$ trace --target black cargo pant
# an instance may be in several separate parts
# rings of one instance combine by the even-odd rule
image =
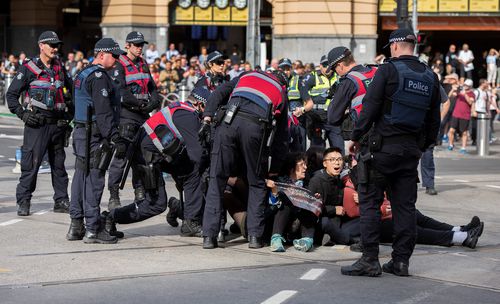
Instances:
[[[55,191],[53,198],[56,203],[62,200],[68,200],[68,176],[64,164],[66,156],[64,150],[65,128],[59,127],[55,124],[44,124],[46,125],[34,128],[25,125],[22,149],[21,166],[21,175],[16,190],[16,199],[18,204],[23,201],[30,201],[36,188],[37,176],[40,165],[47,150],[48,154],[51,171],[52,185]]]

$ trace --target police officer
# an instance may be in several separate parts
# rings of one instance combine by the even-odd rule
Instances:
[[[93,62],[76,75],[75,80],[74,98],[75,102],[75,128],[73,136],[73,147],[76,158],[74,178],[72,184],[72,192],[70,208],[71,223],[66,238],[70,240],[82,240],[86,243],[117,243],[117,238],[108,234],[100,220],[100,202],[105,184],[105,173],[109,165],[113,152],[113,144],[116,158],[125,158],[126,146],[124,140],[120,138],[118,128],[120,101],[120,95],[106,71],[112,68],[119,56],[125,53],[112,38],[103,38],[95,44]],[[85,229],[83,222],[85,218]]]
[[[328,54],[328,67],[340,76],[339,81],[332,86],[331,91],[333,96],[328,109],[328,124],[337,128],[342,125],[342,135],[344,140],[350,140],[352,128],[352,126],[357,120],[362,107],[362,101],[377,69],[374,67],[357,64],[350,50],[345,47],[341,46],[332,49]],[[344,143],[340,148],[344,155]]]
[[[52,183],[54,188],[54,212],[67,213],[69,209],[69,200],[67,191],[68,183],[68,176],[64,165],[65,157],[64,146],[67,132],[71,133],[71,129],[67,123],[73,119],[74,105],[69,101],[65,92],[72,92],[72,82],[58,58],[57,53],[62,42],[54,31],[46,31],[39,36],[38,43],[40,51],[39,56],[21,66],[6,94],[9,110],[23,120],[25,126],[23,140],[21,164],[21,175],[16,190],[16,199],[18,207],[17,214],[21,216],[29,216],[32,194],[35,191],[38,171],[43,158],[47,151],[51,170]],[[26,92],[22,105],[18,102],[22,92]]]
[[[293,71],[291,59],[286,58],[281,58],[278,64],[278,69],[284,72],[288,80],[287,93],[289,104],[288,121],[290,136],[290,143],[289,148],[291,152],[305,152],[306,148],[306,131],[303,125],[305,124],[305,120],[299,118],[293,115],[294,110],[303,106],[303,104],[300,93],[300,88],[302,84],[302,80],[300,76]]]
[[[416,213],[415,204],[417,197],[417,168],[421,152],[435,142],[440,123],[440,93],[438,79],[428,66],[420,62],[413,54],[417,36],[409,29],[398,29],[390,34],[389,42],[392,59],[386,64],[379,67],[364,98],[363,109],[352,133],[352,144],[348,147],[351,154],[359,152],[359,162],[357,166],[359,199],[360,203],[361,240],[363,247],[363,256],[352,265],[340,268],[343,275],[357,275],[380,276],[381,270],[401,276],[407,276],[409,260],[415,246],[416,232]],[[394,235],[392,259],[381,268],[378,260],[380,227],[380,207],[386,190],[391,202],[394,226]],[[360,142],[369,131],[367,143],[361,147]]]
[[[327,110],[330,100],[328,96],[328,92],[331,86],[336,80],[336,76],[330,71],[328,71],[328,61],[327,56],[323,55],[320,61],[320,68],[310,73],[304,78],[301,90],[301,97],[304,102],[304,106],[295,110],[294,115],[298,117],[307,112],[306,121],[307,119],[307,129],[308,135],[311,141],[311,145],[321,146],[325,146],[325,140],[322,132],[328,138],[330,146],[343,147],[343,141],[340,135],[340,129],[326,124],[327,120]]]
[[[225,74],[224,66],[224,62],[223,55],[218,51],[214,51],[209,54],[205,63],[205,68],[207,72],[201,77],[195,85],[195,87],[203,87],[207,89],[212,92],[220,85],[228,81],[230,76]]]
[[[141,32],[133,31],[128,34],[126,38],[126,46],[127,54],[120,56],[110,74],[113,79],[118,86],[122,99],[121,104],[120,123],[119,128],[120,136],[131,143],[140,127],[149,117],[149,113],[159,107],[161,101],[154,81],[150,73],[148,65],[142,57],[143,47],[148,43]],[[110,194],[108,209],[110,210],[120,205],[119,190],[119,184],[122,177],[126,162],[124,159],[114,158],[109,168],[108,187]],[[132,182],[135,194],[135,200],[142,200],[144,197],[144,189],[141,184],[134,165],[132,165]]]
[[[204,114],[204,119],[211,120],[214,114],[213,110],[228,99],[227,110],[220,120],[220,124],[216,129],[214,142],[211,157],[210,177],[203,220],[203,248],[210,249],[218,247],[217,238],[220,226],[223,192],[230,176],[245,176],[249,186],[247,226],[248,230],[249,248],[262,248],[262,240],[266,190],[265,181],[267,174],[268,145],[273,144],[272,150],[273,160],[270,171],[277,172],[280,165],[280,159],[286,154],[288,143],[287,112],[288,108],[286,93],[287,78],[280,70],[272,74],[262,72],[252,71],[244,74],[220,86],[210,95]]]
[[[111,233],[121,237],[121,233],[116,231],[114,223],[127,224],[142,221],[165,211],[167,207],[167,196],[165,190],[165,184],[161,173],[166,172],[172,175],[180,191],[185,191],[184,213],[183,222],[181,228],[181,236],[196,236],[201,237],[201,224],[203,208],[203,193],[201,189],[200,170],[202,151],[197,132],[200,126],[200,117],[199,112],[202,106],[202,102],[197,101],[204,93],[202,88],[195,88],[190,96],[197,95],[190,99],[194,102],[178,102],[172,103],[155,114],[144,123],[138,132],[138,140],[133,143],[133,151],[137,151],[131,157],[137,165],[137,169],[145,189],[145,198],[129,205],[113,209],[109,213],[103,213],[107,218],[107,230]]]

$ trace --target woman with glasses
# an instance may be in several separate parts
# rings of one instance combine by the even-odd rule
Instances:
[[[220,85],[229,80],[228,76],[225,73],[225,62],[222,54],[218,51],[214,51],[208,55],[206,60],[204,64],[205,66],[206,74],[200,78],[196,84],[196,88],[200,86],[207,88],[211,93]]]

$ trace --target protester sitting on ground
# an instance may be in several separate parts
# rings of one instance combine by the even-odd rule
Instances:
[[[313,245],[313,240],[315,232],[315,225],[317,221],[317,216],[310,211],[294,206],[288,197],[279,192],[275,182],[268,180],[267,185],[271,190],[269,199],[272,204],[279,207],[274,217],[271,241],[270,246],[271,251],[276,252],[285,252],[284,243],[292,239],[294,248],[300,251],[306,252],[312,249]],[[298,152],[288,154],[280,172],[277,182],[295,185],[302,187],[307,167],[305,154]],[[301,238],[297,239],[291,233],[293,229],[290,228],[297,219],[300,223],[300,230]]]
[[[459,92],[457,93],[456,102],[452,115],[448,136],[449,142],[448,150],[453,150],[454,146],[455,132],[461,133],[462,142],[462,146],[460,150],[460,154],[467,154],[466,148],[467,144],[469,123],[471,116],[471,107],[474,102],[474,93],[472,90],[473,83],[471,79],[467,79],[464,83],[463,87],[459,88]]]

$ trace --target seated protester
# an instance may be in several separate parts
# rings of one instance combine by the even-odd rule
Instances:
[[[293,240],[293,244],[295,249],[305,252],[310,251],[313,245],[313,240],[315,232],[315,225],[317,221],[317,216],[310,211],[299,208],[293,205],[289,198],[283,192],[278,192],[278,188],[272,180],[267,180],[267,186],[271,189],[270,198],[271,204],[279,207],[274,217],[270,247],[271,251],[276,252],[285,252],[284,244],[286,233],[290,233],[290,227],[297,218],[300,222],[300,232],[302,238]],[[288,153],[280,172],[277,182],[289,184],[302,187],[307,167],[305,156],[302,152]]]
[[[325,150],[323,154],[323,169],[316,172],[310,180],[308,188],[311,192],[319,194],[323,204],[323,211],[320,220],[320,226],[322,231],[330,236],[330,242],[337,244],[348,245],[356,242],[360,235],[359,218],[351,218],[346,215],[346,211],[343,206],[344,188],[344,182],[340,177],[344,167],[343,157],[340,149],[336,147],[332,147]],[[322,240],[323,233],[319,235]]]
[[[483,231],[484,225],[477,216],[473,216],[470,223],[460,226],[453,226],[449,224],[438,221],[423,214],[418,210],[416,210],[417,234],[416,244],[445,246],[447,247],[455,245],[459,245],[475,249],[477,242]],[[393,224],[390,203],[387,198],[381,206],[381,242],[392,243],[393,231]],[[355,198],[357,194],[354,189],[351,195],[344,200],[344,206],[345,210],[350,210],[347,214],[359,218],[359,203]],[[356,185],[356,176],[350,174],[351,178],[346,178],[344,182],[350,183],[352,178],[353,185]],[[358,251],[362,251],[359,243],[351,246],[351,250]],[[352,161],[355,166],[355,160],[352,160]],[[344,191],[344,196],[347,194]]]
[[[146,194],[144,200],[137,200],[129,205],[114,209],[108,213],[103,214],[106,218],[106,229],[111,232],[116,233],[115,223],[124,224],[142,221],[165,211],[167,207],[167,199],[162,172],[171,174],[179,188],[184,190],[186,197],[184,204],[184,219],[180,231],[181,236],[201,236],[201,223],[203,208],[203,195],[201,189],[200,171],[199,167],[202,151],[197,135],[200,125],[199,114],[191,103],[178,102],[169,105],[149,118],[141,127],[135,141],[131,145],[129,158],[137,159],[137,166],[144,183]]]
[[[304,180],[304,187],[306,187],[307,189],[310,180],[316,171],[323,169],[323,154],[325,149],[323,147],[317,146],[311,146],[306,152],[306,159],[307,165],[306,176]]]

